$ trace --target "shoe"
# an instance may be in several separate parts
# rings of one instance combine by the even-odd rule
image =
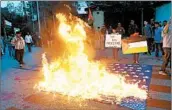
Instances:
[[[23,67],[23,64],[20,64],[20,67]]]
[[[136,60],[136,64],[139,64],[138,60],[137,62]]]
[[[151,53],[148,53],[148,56],[151,56]]]
[[[140,62],[136,61],[132,64],[140,64],[138,63]]]
[[[160,70],[159,73],[159,74],[163,75],[167,75],[169,74],[164,71]]]

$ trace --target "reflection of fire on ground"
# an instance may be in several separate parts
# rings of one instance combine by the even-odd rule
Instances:
[[[67,16],[62,13],[58,13],[56,16],[59,22],[57,29],[58,37],[60,37],[64,43],[65,50],[63,55],[50,63],[49,64],[46,58],[46,54],[42,54],[42,60],[43,66],[42,71],[44,76],[44,80],[39,82],[35,87],[39,89],[39,90],[43,90],[49,92],[56,92],[64,95],[76,97],[80,99],[101,99],[102,96],[111,97],[115,97],[116,103],[120,103],[122,99],[131,96],[142,99],[147,99],[147,91],[140,88],[137,83],[133,84],[127,83],[125,77],[119,74],[112,74],[107,71],[105,67],[102,63],[91,60],[88,56],[93,53],[94,53],[91,40],[89,37],[91,33],[88,33],[87,30],[90,27],[80,19],[70,14]]]

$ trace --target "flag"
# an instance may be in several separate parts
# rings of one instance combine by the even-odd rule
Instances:
[[[89,7],[88,21],[88,22],[89,25],[93,25],[94,17],[93,19],[92,13]]]

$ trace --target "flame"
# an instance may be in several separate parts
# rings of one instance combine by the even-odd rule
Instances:
[[[117,103],[120,103],[122,99],[128,97],[133,96],[142,99],[146,99],[147,97],[147,91],[140,88],[139,88],[137,83],[135,84],[126,83],[126,81],[125,76],[123,76],[119,74],[113,74],[107,71],[105,66],[99,62],[91,61],[88,60],[88,56],[84,53],[84,49],[86,49],[84,43],[87,38],[87,33],[86,33],[84,28],[88,25],[80,19],[71,15],[71,13],[68,17],[64,14],[60,13],[55,16],[58,18],[60,25],[59,23],[58,30],[59,36],[64,40],[67,46],[66,51],[66,55],[60,58],[53,62],[49,63],[48,62],[44,53],[42,56],[42,60],[43,68],[42,68],[44,76],[44,80],[38,83],[37,88],[40,90],[44,90],[44,91],[61,93],[61,94],[69,96],[79,97],[82,99],[97,99],[101,98],[102,95],[107,96],[114,96],[116,100]]]

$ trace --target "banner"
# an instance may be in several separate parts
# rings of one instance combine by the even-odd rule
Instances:
[[[121,35],[119,34],[106,34],[105,43],[105,47],[117,48],[121,48]]]
[[[128,54],[139,53],[143,53],[148,51],[147,42],[144,38],[140,38],[136,39],[132,39],[134,40],[128,39],[126,39],[122,40],[122,48],[123,54]]]
[[[4,20],[4,24],[11,27],[12,25],[12,23],[6,20]]]

